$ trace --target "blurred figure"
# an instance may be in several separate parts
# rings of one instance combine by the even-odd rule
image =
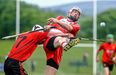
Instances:
[[[106,42],[102,44],[101,45],[97,52],[97,58],[96,56],[98,62],[99,60],[98,59],[98,55],[101,50],[103,50],[102,61],[103,66],[104,70],[104,75],[111,75],[111,71],[113,70],[114,62],[116,60],[116,56],[115,58],[114,56],[116,52],[116,46],[114,42],[114,36],[112,34],[108,34],[106,38]]]
[[[83,57],[83,64],[86,66],[88,66],[88,59],[89,55],[88,52],[84,52]]]
[[[31,71],[34,72],[35,72],[36,68],[36,62],[33,60],[31,60]]]
[[[4,70],[4,66],[3,59],[4,61],[4,56],[0,56],[0,72],[3,72]]]

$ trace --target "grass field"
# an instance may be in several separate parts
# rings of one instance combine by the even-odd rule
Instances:
[[[92,75],[92,59],[93,57],[92,52],[92,48],[85,47],[81,48],[83,47],[76,48],[78,47],[72,47],[74,48],[70,49],[70,51],[66,52],[64,52],[61,64],[59,69],[57,73],[57,75]],[[23,63],[24,67],[28,73],[30,75],[43,75],[43,74],[45,67],[45,63],[46,65],[45,61],[46,59],[44,51],[42,48],[43,47],[38,47],[30,59]],[[3,40],[5,41],[0,41],[0,56],[2,56],[7,55],[11,48],[14,41],[8,40],[7,41]],[[83,54],[85,51],[89,53],[88,66],[82,66],[70,65],[71,62],[75,63],[78,62],[82,62],[82,58]],[[30,64],[31,60],[34,60],[36,63],[36,68],[35,72],[32,72],[30,68]],[[115,75],[116,73],[115,69],[114,68],[113,75]],[[4,75],[4,73],[0,73],[0,75]]]

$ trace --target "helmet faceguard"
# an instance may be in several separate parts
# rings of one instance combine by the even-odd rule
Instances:
[[[67,17],[73,21],[74,22],[79,20],[77,19],[73,16],[72,17],[71,15]]]

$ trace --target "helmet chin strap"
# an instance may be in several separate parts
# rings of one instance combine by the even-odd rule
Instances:
[[[70,15],[70,16],[67,17],[73,21],[74,22],[79,20],[74,17]]]

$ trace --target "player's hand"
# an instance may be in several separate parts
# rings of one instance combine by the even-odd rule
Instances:
[[[96,57],[96,62],[99,62],[99,57]]]
[[[47,23],[50,24],[52,24],[54,22],[50,19],[52,18],[49,18]]]
[[[51,28],[51,26],[44,26],[44,31],[49,31]]]
[[[72,33],[67,33],[67,37],[70,38],[74,38],[74,35],[70,34]]]
[[[116,57],[114,57],[113,56],[112,61],[116,63]]]
[[[48,23],[58,23],[58,20],[55,18],[49,18],[48,21]]]

